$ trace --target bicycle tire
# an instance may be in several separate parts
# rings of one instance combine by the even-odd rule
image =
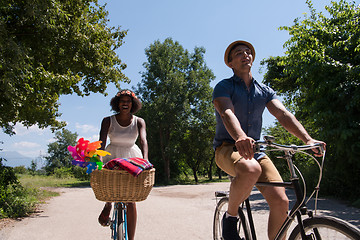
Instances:
[[[311,235],[314,237],[310,239],[325,239],[330,240],[334,239],[339,240],[345,239],[356,240],[360,240],[360,230],[354,226],[340,219],[334,217],[324,216],[319,217],[308,218],[303,221],[305,231],[307,235]],[[298,240],[302,239],[301,237],[300,228],[298,224],[293,230],[290,235],[289,240]]]
[[[227,209],[228,201],[229,201],[228,197],[224,197],[220,199],[220,200],[217,204],[214,215],[213,224],[213,239],[216,240],[223,240],[222,233],[222,224],[221,224],[223,216],[225,213]],[[239,219],[238,223],[237,228],[239,235],[242,240],[251,240],[250,235],[250,231],[247,224],[245,216],[241,208],[239,208]]]

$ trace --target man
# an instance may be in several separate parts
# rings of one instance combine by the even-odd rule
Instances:
[[[230,188],[228,209],[222,221],[223,227],[223,236],[225,240],[233,240],[240,239],[236,231],[237,217],[237,210],[239,206],[250,194],[256,182],[277,182],[283,181],[272,161],[263,153],[254,154],[253,148],[255,140],[259,140],[262,126],[262,116],[265,106],[273,116],[274,115],[284,128],[307,144],[313,144],[321,141],[312,139],[305,129],[277,98],[275,92],[270,88],[256,81],[252,76],[251,69],[255,56],[255,48],[247,41],[235,41],[228,46],[225,52],[224,59],[226,65],[232,69],[234,73],[233,77],[221,81],[215,86],[213,94],[213,101],[216,111],[217,126],[214,140],[215,156],[216,162],[219,167],[234,178],[231,183]],[[268,233],[269,239],[274,239],[287,215],[289,203],[283,187],[258,187],[269,205],[270,211],[268,223]],[[234,144],[238,152],[233,151]]]

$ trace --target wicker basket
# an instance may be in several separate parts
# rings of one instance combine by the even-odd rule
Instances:
[[[149,194],[154,184],[155,176],[155,169],[145,170],[136,177],[133,176],[124,170],[107,170],[109,169],[96,170],[91,173],[91,177],[90,184],[94,192],[96,199],[107,202],[137,202],[145,200]]]

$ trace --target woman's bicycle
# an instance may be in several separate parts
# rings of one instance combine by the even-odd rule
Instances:
[[[315,208],[321,180],[325,154],[321,144],[297,146],[295,145],[281,145],[274,142],[274,138],[270,136],[265,136],[263,141],[257,141],[255,145],[255,152],[282,151],[286,154],[284,157],[287,161],[290,173],[290,182],[285,182],[257,183],[256,186],[269,186],[291,188],[295,193],[296,201],[278,233],[275,240],[283,239],[287,232],[292,222],[296,219],[298,224],[292,231],[287,239],[293,240],[318,239],[343,239],[360,240],[360,230],[354,226],[338,218],[326,216],[318,216],[308,209],[306,205],[311,198],[315,195]],[[309,198],[306,198],[306,185],[304,179],[299,170],[293,163],[293,154],[301,152],[311,157],[317,164],[319,168],[319,176],[317,184]],[[239,217],[238,226],[238,231],[240,239],[249,240],[257,240],[249,199],[246,199],[240,206],[238,210]],[[228,201],[228,192],[218,191],[215,194],[217,200],[217,204],[214,215],[213,228],[213,239],[218,240],[222,239],[222,218],[227,209]],[[317,148],[324,153],[321,163],[312,155],[306,151]],[[247,217],[244,215],[246,210]]]
[[[127,221],[127,203],[143,201],[147,198],[155,182],[155,168],[150,168],[152,169],[143,170],[136,178],[124,170],[107,170],[109,169],[96,170],[91,173],[91,177],[90,184],[97,200],[107,202],[114,202],[112,218],[110,222],[111,236],[113,240],[128,240]]]
[[[128,238],[127,225],[127,218],[126,203],[121,202],[118,202],[114,203],[114,208],[112,218],[110,222],[111,234],[112,239],[117,240],[127,240]]]

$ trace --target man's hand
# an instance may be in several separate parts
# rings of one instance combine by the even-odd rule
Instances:
[[[326,143],[322,141],[314,140],[316,139],[312,139],[306,142],[307,145],[313,145],[317,143],[320,143],[322,146],[324,152],[326,149]],[[323,156],[323,152],[320,152],[318,148],[315,148],[311,150],[316,154],[313,155],[317,157],[321,157]]]
[[[254,156],[254,146],[255,140],[250,137],[249,137],[245,136],[247,137],[242,137],[237,140],[236,139],[235,145],[239,153],[244,159],[249,160],[253,158]]]

